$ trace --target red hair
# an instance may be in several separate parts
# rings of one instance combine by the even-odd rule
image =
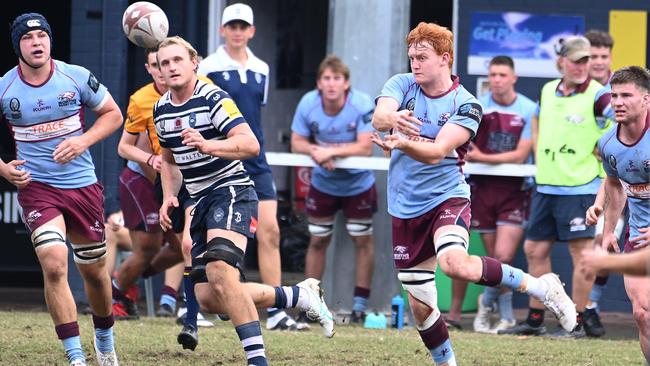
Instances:
[[[419,44],[427,44],[431,45],[433,49],[439,56],[446,52],[450,55],[449,64],[449,68],[451,69],[453,62],[453,35],[451,31],[446,28],[433,23],[420,22],[417,27],[410,31],[406,38],[407,47]]]

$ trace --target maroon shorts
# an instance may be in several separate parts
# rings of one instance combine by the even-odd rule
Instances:
[[[528,217],[529,210],[530,194],[530,190],[521,190],[521,185],[508,187],[503,185],[481,184],[477,183],[471,185],[472,217],[471,227],[480,231],[486,232],[495,231],[498,225],[514,225],[523,227]]]
[[[125,166],[119,180],[119,195],[121,208],[123,212],[125,227],[131,230],[135,230],[149,232],[157,232],[161,230],[159,223],[159,209],[161,205],[157,200],[153,183],[140,174],[135,172]]]
[[[377,194],[374,184],[370,189],[354,196],[335,196],[324,193],[311,186],[308,193],[305,205],[307,215],[310,217],[321,218],[334,216],[338,210],[342,210],[346,218],[362,219],[371,218],[377,210]]]
[[[438,228],[449,225],[458,225],[463,227],[468,230],[471,218],[471,206],[469,200],[462,198],[451,198],[428,212],[418,217],[407,219],[403,219],[392,217],[392,238],[394,263],[397,268],[408,268],[413,267],[436,255],[433,239],[435,233]]]
[[[627,230],[626,230],[624,238],[624,253],[634,252],[633,251],[639,250],[642,248],[637,249],[635,248],[633,243],[629,241],[630,237],[630,234],[629,225],[626,225]]]
[[[60,189],[44,183],[32,181],[25,187],[18,190],[18,200],[23,210],[22,215],[27,227],[31,232],[47,222],[60,215],[64,218],[67,231],[73,231],[94,242],[100,242],[104,240],[104,205],[103,188],[99,182],[82,188],[66,189]]]

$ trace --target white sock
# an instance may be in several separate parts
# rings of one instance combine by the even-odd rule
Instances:
[[[549,289],[548,284],[544,281],[539,280],[539,279],[528,274],[525,274],[527,281],[525,292],[541,301],[543,301]]]

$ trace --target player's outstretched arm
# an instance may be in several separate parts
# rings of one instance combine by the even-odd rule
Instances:
[[[510,163],[515,164],[521,164],[526,161],[532,150],[532,141],[529,139],[520,139],[515,150],[500,153],[490,154],[481,152],[477,147],[472,144],[471,149],[466,153],[466,161],[494,164]]]
[[[588,274],[593,274],[600,271],[611,272],[628,275],[639,276],[646,276],[650,275],[650,248],[623,254],[614,254],[608,253],[599,248],[585,250],[581,259],[582,266]]]
[[[228,131],[226,140],[205,140],[201,134],[197,130],[190,128],[185,129],[180,135],[183,139],[182,143],[187,146],[191,146],[196,148],[202,153],[230,160],[242,160],[251,158],[259,155],[260,151],[260,146],[257,139],[247,123],[241,123]]]
[[[471,138],[471,133],[469,129],[453,123],[446,123],[439,132],[434,141],[428,140],[419,141],[403,139],[404,143],[400,149],[407,155],[416,160],[426,164],[435,164],[439,162],[444,158],[448,156],[453,156],[453,152],[459,147],[466,143]]]

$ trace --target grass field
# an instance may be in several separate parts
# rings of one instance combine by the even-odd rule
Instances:
[[[299,333],[277,332],[264,332],[267,355],[272,365],[424,365],[431,364],[429,353],[425,350],[415,330],[367,330],[359,327],[339,326],[334,339],[325,339],[318,328]],[[474,334],[470,332],[452,332],[451,336],[459,365],[644,365],[637,340],[569,340],[559,341],[541,337],[523,338]],[[199,346],[195,352],[183,351],[176,342],[176,335],[181,328],[168,319],[143,318],[139,321],[117,322],[115,328],[118,355],[121,365],[211,365],[245,365],[244,354],[231,324],[217,321],[215,328],[201,328]],[[49,315],[41,312],[0,312],[0,365],[67,365],[61,344],[56,338]],[[91,364],[96,365],[92,349],[92,325],[90,316],[80,316],[80,323],[83,345]]]

